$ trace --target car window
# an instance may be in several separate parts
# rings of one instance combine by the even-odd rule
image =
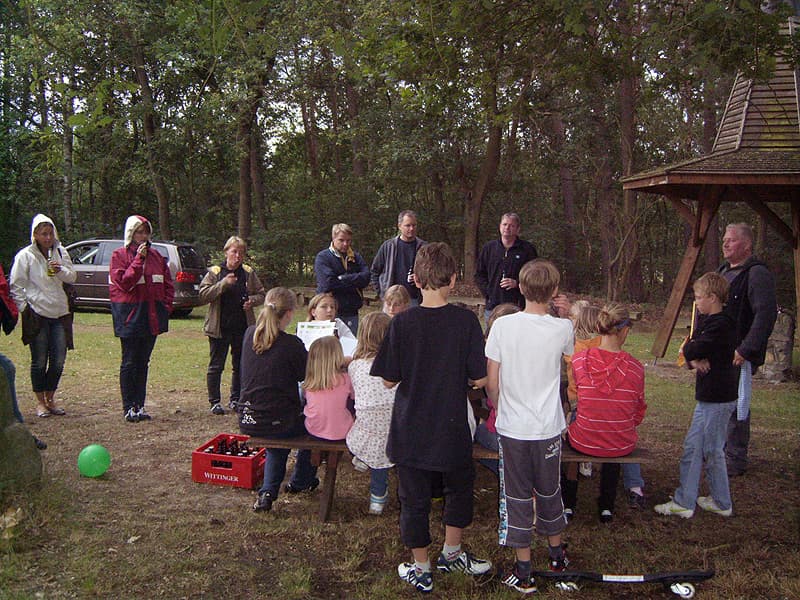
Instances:
[[[123,243],[120,239],[120,241],[110,241],[102,243],[102,251],[99,258],[102,265],[108,266],[110,265],[111,257],[114,251],[115,250],[123,245]],[[98,264],[96,260],[95,264]]]
[[[168,260],[169,260],[169,256],[168,249],[167,247],[159,244],[152,244],[152,248],[153,248],[159,252],[162,256]]]
[[[178,246],[178,253],[181,260],[182,268],[187,269],[205,269],[206,267],[204,259],[203,259],[193,246]]]
[[[98,243],[85,244],[71,248],[68,252],[73,263],[78,264],[95,264],[96,260],[97,260],[100,247]]]

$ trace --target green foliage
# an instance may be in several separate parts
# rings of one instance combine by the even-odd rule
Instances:
[[[406,207],[418,210],[422,238],[445,240],[464,256],[466,206],[486,164],[490,127],[499,125],[503,132],[500,165],[483,201],[478,232],[479,244],[495,236],[499,214],[513,209],[523,216],[524,233],[544,255],[559,260],[575,251],[566,269],[580,292],[606,293],[609,263],[632,227],[640,252],[624,261],[640,260],[643,285],[653,299],[664,297],[674,276],[685,232],[670,206],[646,197],[624,212],[618,178],[623,174],[620,82],[634,80],[634,164],[638,170],[694,156],[702,150],[702,111],[720,111],[735,69],[763,77],[781,40],[774,32],[786,13],[762,14],[757,2],[606,3],[593,0],[567,2],[357,0],[352,2],[172,0],[160,3],[123,0],[112,2],[30,0],[2,3],[0,134],[0,258],[7,260],[26,240],[29,217],[40,211],[53,215],[67,240],[120,232],[125,216],[135,212],[159,219],[154,177],[163,178],[172,236],[216,250],[239,226],[240,191],[252,192],[252,259],[267,280],[307,280],[315,253],[327,245],[330,223],[348,221],[356,229],[356,246],[369,260],[382,240],[394,233],[395,214]],[[239,167],[249,142],[241,136],[251,110],[261,150],[253,166],[263,179],[263,196]],[[565,222],[562,187],[567,179],[575,186],[575,219]],[[550,120],[557,113],[564,122],[564,141],[557,141]],[[136,68],[145,72],[153,96],[151,108]],[[155,132],[148,143],[144,118],[152,113]],[[63,181],[72,174],[71,200],[67,206]],[[66,142],[73,143],[72,161],[65,161]],[[135,50],[141,49],[143,64],[136,65]],[[781,272],[788,258],[775,256]]]

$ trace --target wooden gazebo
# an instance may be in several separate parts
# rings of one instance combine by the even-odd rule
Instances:
[[[745,202],[793,249],[796,305],[800,310],[800,143],[800,107],[798,101],[800,72],[783,59],[778,57],[773,77],[767,82],[759,82],[737,76],[725,109],[711,153],[702,157],[622,178],[623,189],[664,195],[693,230],[686,249],[652,351],[657,358],[664,356],[692,275],[710,226],[722,202]],[[778,202],[789,202],[791,207],[791,225],[787,225],[769,206]],[[784,32],[794,34],[800,26],[800,18],[791,17]]]

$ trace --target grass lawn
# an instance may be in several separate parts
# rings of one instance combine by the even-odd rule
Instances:
[[[147,408],[154,418],[151,423],[124,423],[118,387],[119,343],[114,337],[109,312],[76,314],[76,350],[69,353],[59,395],[67,416],[37,419],[28,373],[30,358],[17,333],[3,339],[0,350],[16,361],[19,402],[30,429],[50,445],[42,454],[46,477],[40,489],[3,500],[2,509],[21,507],[23,522],[0,536],[0,598],[410,598],[417,595],[397,578],[396,565],[410,556],[398,539],[396,479],[391,475],[392,498],[383,517],[367,516],[368,475],[354,471],[346,461],[340,469],[332,521],[321,525],[317,519],[317,495],[281,496],[268,514],[252,513],[253,491],[191,482],[191,450],[220,432],[238,432],[235,416],[210,415],[205,389],[208,344],[202,332],[204,308],[187,318],[173,320],[168,334],[159,337],[151,364]],[[730,520],[698,511],[691,520],[662,517],[651,511],[630,510],[620,489],[614,522],[601,526],[596,515],[597,476],[582,481],[577,515],[565,533],[573,568],[622,573],[636,573],[715,568],[716,578],[698,585],[698,598],[800,598],[798,463],[800,396],[797,384],[758,385],[754,395],[751,472],[731,482],[735,514]],[[681,444],[694,408],[692,375],[662,358],[655,367],[649,352],[654,334],[633,329],[628,349],[647,364],[647,416],[640,430],[641,445],[650,448],[655,459],[643,467],[649,506],[667,500],[677,484]],[[475,488],[475,518],[463,537],[468,548],[503,569],[511,565],[512,552],[497,545],[497,483],[491,473],[478,466]],[[477,581],[458,575],[436,576],[434,598],[518,598],[495,581]],[[75,463],[80,449],[91,442],[105,445],[113,456],[110,470],[98,480],[80,477]],[[584,585],[580,598],[668,598],[658,585]],[[546,568],[546,542],[537,539],[534,549],[535,568]],[[442,526],[434,517],[432,555],[438,553],[443,539]],[[540,598],[564,597],[542,580]]]

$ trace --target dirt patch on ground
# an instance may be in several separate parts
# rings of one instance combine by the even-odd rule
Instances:
[[[13,501],[26,512],[12,545],[1,545],[0,598],[254,598],[406,598],[414,595],[396,576],[396,564],[409,556],[399,540],[396,478],[391,475],[391,501],[382,517],[367,516],[368,476],[353,470],[345,460],[340,469],[332,522],[317,521],[318,495],[281,495],[270,513],[253,514],[254,491],[191,482],[191,451],[221,432],[237,432],[236,417],[210,415],[204,382],[208,348],[198,314],[158,341],[151,365],[149,407],[153,422],[133,424],[123,421],[118,389],[119,347],[108,324],[97,318],[85,326],[79,314],[77,329],[78,350],[69,354],[60,396],[68,415],[36,419],[26,377],[27,350],[14,346],[23,410],[32,430],[50,445],[43,455],[47,475],[43,487]],[[576,567],[628,573],[716,567],[718,576],[700,587],[707,597],[800,597],[800,585],[792,574],[800,571],[797,547],[797,511],[792,503],[797,493],[797,410],[784,401],[777,417],[755,421],[752,474],[732,482],[737,516],[727,521],[706,513],[681,523],[629,508],[621,491],[613,526],[601,526],[596,519],[596,481],[583,481],[577,516],[566,532]],[[677,463],[691,408],[667,409],[662,398],[654,396],[640,433],[656,459],[644,467],[649,504],[668,498],[677,481]],[[510,563],[510,551],[497,545],[498,482],[486,469],[478,468],[475,489],[475,519],[465,536],[466,546],[505,569]],[[496,582],[457,576],[437,576],[435,598],[515,598]],[[78,452],[89,443],[102,443],[112,454],[112,468],[98,480],[81,477],[75,465]],[[593,598],[665,597],[657,586],[587,586],[584,593]],[[648,367],[648,376],[691,385],[693,374],[664,362]],[[443,536],[436,505],[432,520],[433,552],[438,553]],[[543,567],[547,549],[537,539],[533,559]],[[561,597],[548,584],[542,584],[542,598]],[[87,333],[105,329],[103,335],[86,344]],[[778,509],[776,503],[789,501],[790,510]]]

